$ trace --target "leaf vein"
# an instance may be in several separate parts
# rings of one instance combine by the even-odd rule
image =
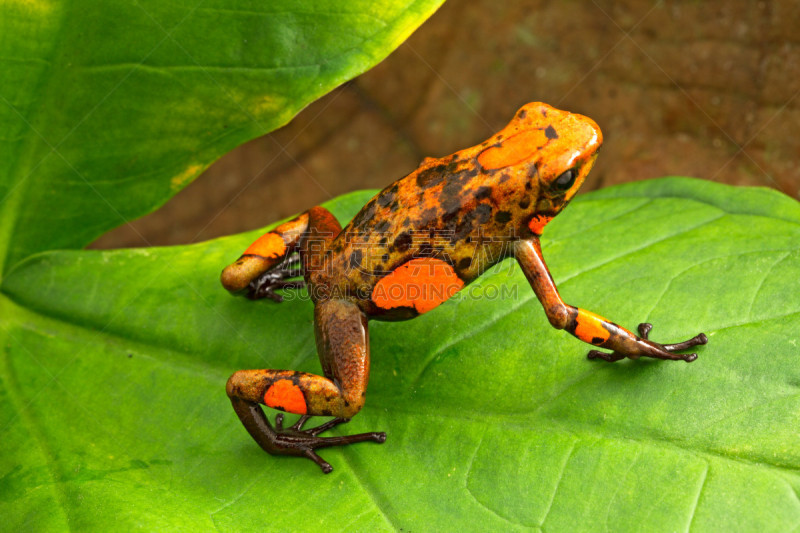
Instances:
[[[233,505],[244,497],[251,489],[254,486],[261,481],[261,476],[253,476],[253,481],[246,486],[240,493],[236,495],[228,502],[224,504],[216,510],[209,512],[209,517],[217,529],[216,521],[214,516],[227,508]]]
[[[55,467],[55,458],[47,443],[47,439],[39,432],[39,425],[35,422],[33,412],[29,409],[33,400],[24,405],[20,405],[23,397],[10,360],[10,351],[6,347],[2,352],[2,361],[3,371],[0,375],[5,378],[6,388],[15,410],[35,442],[39,449],[47,472],[52,481],[51,486],[55,501],[58,503],[57,507],[61,515],[63,525],[68,529],[70,523],[67,505],[64,503],[69,500],[64,492],[62,480]],[[6,328],[5,334],[9,337],[14,338]],[[12,424],[16,417],[11,417],[8,424]]]
[[[628,250],[621,254],[607,259],[601,262],[579,271],[570,276],[560,280],[559,283],[563,284],[579,276],[600,268],[608,264],[630,256],[647,249],[653,246],[671,239],[685,234],[710,224],[727,215],[723,214],[704,221],[697,225],[682,229],[679,231],[654,240],[636,248]]]
[[[718,205],[697,197],[685,195],[670,195],[668,194],[655,196],[658,199],[670,199],[687,200],[707,205],[731,215],[756,216],[770,218],[800,226],[800,220],[792,219],[788,219],[781,216],[775,217],[770,216],[759,213],[751,213],[731,211],[722,206]],[[584,199],[581,201],[590,202],[603,201],[611,199],[632,198],[640,199],[646,197],[641,195],[623,194],[624,195],[606,196],[600,196]],[[752,189],[761,189],[757,187],[752,187]],[[646,198],[655,198],[651,195]]]
[[[348,18],[347,17],[369,18],[379,22],[384,26],[388,25],[386,20],[378,16],[371,13],[354,11],[334,11],[312,10],[305,11],[299,10],[288,10],[262,11],[239,9],[232,9],[209,7],[198,8],[198,11],[206,11],[214,13],[220,13],[238,15],[260,16],[269,17],[279,15],[287,15],[291,16],[304,15],[309,15],[314,17],[328,15],[328,16]]]
[[[424,360],[416,377],[411,381],[410,386],[413,387],[417,385],[424,375],[429,369],[436,357],[449,348],[459,343],[475,336],[492,326],[533,299],[533,292],[531,291],[528,296],[522,299],[515,305],[508,306],[500,313],[483,322],[475,328],[470,329],[466,329],[459,335],[452,337],[449,341],[442,344],[434,350],[429,353]]]
[[[237,72],[246,73],[269,72],[290,71],[308,69],[319,70],[323,62],[299,65],[275,66],[251,66],[203,65],[198,63],[193,65],[149,65],[142,63],[122,63],[106,65],[99,65],[87,66],[82,69],[85,72],[93,73],[98,72],[113,72],[119,70],[128,70],[132,72],[138,69],[163,74],[171,75],[171,72],[188,72],[199,71],[206,72],[210,71],[219,72]]]
[[[691,530],[692,523],[696,515],[696,511],[703,491],[705,486],[710,466],[706,460],[705,466],[697,493],[689,513],[689,518],[686,530],[687,532]]]
[[[800,392],[795,392],[795,393],[778,396],[770,398],[762,402],[757,402],[732,412],[721,418],[712,421],[707,424],[702,426],[698,431],[704,433],[709,429],[733,418],[735,418],[761,407],[768,405],[772,403],[800,397]]]
[[[569,462],[576,449],[578,440],[573,441],[568,451],[565,455],[563,462],[560,469],[559,475],[554,485],[553,492],[549,501],[543,517],[540,523],[540,527],[544,530],[544,526],[551,511],[559,488],[563,480],[563,478]]]
[[[487,428],[483,427],[477,444],[474,451],[470,457],[465,470],[464,483],[464,487],[468,496],[483,509],[484,509],[504,522],[515,526],[532,527],[511,519],[500,514],[497,510],[493,509],[482,502],[478,498],[472,491],[469,486],[469,478],[478,452],[483,442]],[[534,529],[541,531],[541,529],[537,527]]]
[[[759,294],[761,291],[767,279],[770,275],[774,268],[792,254],[792,251],[787,251],[782,257],[774,262],[765,273],[761,279],[755,291],[747,312],[746,315],[748,319],[752,319],[752,312]]]
[[[348,452],[346,449],[341,455],[343,461],[350,470],[353,476],[369,498],[375,508],[383,519],[389,526],[397,531],[403,530],[402,528],[394,523],[388,511],[384,509],[386,503],[381,501],[383,497],[371,483],[367,482],[363,474],[360,473],[360,469],[354,468],[348,456]]]
[[[561,241],[566,240],[576,235],[584,235],[589,231],[597,227],[599,227],[624,217],[641,209],[646,207],[654,202],[654,199],[650,199],[640,198],[643,200],[647,200],[623,212],[619,213],[612,217],[587,226],[582,227],[580,230],[574,232],[563,234],[559,234],[555,240]],[[543,243],[543,248],[546,248]]]
[[[682,441],[650,435],[633,436],[615,434],[610,431],[601,434],[596,426],[573,420],[561,420],[546,415],[546,421],[553,424],[553,430],[564,432],[580,438],[579,430],[599,438],[648,443],[676,449],[686,453],[730,461],[756,468],[763,468],[767,470],[775,470],[783,474],[796,475],[800,481],[800,465],[796,466],[772,463],[765,461],[760,462],[719,450],[694,448],[686,446]],[[461,413],[443,412],[440,407],[430,406],[431,411],[417,409],[410,411],[403,410],[398,405],[395,397],[391,406],[395,413],[434,418],[438,417],[480,424],[485,424],[486,419],[491,417],[494,421],[499,421],[512,427],[530,429],[535,420],[526,413],[509,413],[485,412],[474,410],[467,415]],[[379,400],[372,403],[373,407],[384,407]],[[576,429],[570,429],[566,424],[574,425]]]
[[[137,347],[137,357],[149,360],[164,366],[185,372],[189,369],[193,374],[215,382],[222,380],[227,380],[227,371],[217,369],[209,365],[200,362],[194,357],[192,352],[188,352],[172,347],[168,348],[154,341],[128,336],[108,329],[108,326],[100,327],[91,323],[83,323],[76,320],[71,320],[71,316],[63,316],[52,314],[18,303],[7,293],[3,293],[9,301],[21,307],[31,314],[69,326],[78,330],[86,330],[93,333],[97,336],[102,336],[127,342],[129,347]],[[150,355],[149,351],[174,354],[181,356],[179,361],[160,358]],[[42,331],[34,321],[26,320],[19,325],[30,331],[37,332]],[[148,348],[146,350],[139,347]]]
[[[655,303],[646,315],[648,322],[652,313],[659,305],[671,286],[673,281],[685,273],[695,268],[704,264],[722,259],[736,258],[747,255],[761,255],[772,252],[785,251],[787,256],[796,250],[792,249],[779,248],[777,249],[770,249],[754,250],[716,256],[692,264],[671,275],[664,289],[657,298]],[[748,312],[748,318],[751,318],[749,314]]]

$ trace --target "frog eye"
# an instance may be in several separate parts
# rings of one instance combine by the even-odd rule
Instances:
[[[577,176],[577,172],[573,169],[569,169],[563,173],[554,180],[553,184],[556,189],[561,191],[565,191],[572,187],[574,183]]]

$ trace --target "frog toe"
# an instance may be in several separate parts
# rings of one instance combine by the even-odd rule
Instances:
[[[284,297],[274,291],[285,289],[297,289],[305,287],[305,281],[301,280],[285,281],[292,278],[296,278],[302,275],[299,256],[295,254],[288,257],[280,264],[274,268],[267,271],[251,281],[247,287],[248,290],[247,297],[251,299],[257,299],[268,298],[279,303],[283,302]]]
[[[597,350],[590,350],[587,355],[588,359],[599,359],[603,360],[607,362],[615,362],[625,358],[625,355],[617,352],[604,352]]]

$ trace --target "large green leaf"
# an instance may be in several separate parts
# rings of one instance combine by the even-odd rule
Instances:
[[[112,0],[9,0],[0,5],[0,196],[4,207],[0,216],[0,272],[4,272],[30,253],[50,249],[83,247],[105,231],[148,212],[165,202],[222,154],[245,141],[283,125],[305,105],[385,58],[444,0],[355,0],[344,3],[332,0],[255,2],[251,0],[137,0],[131,3]]]
[[[231,297],[218,285],[218,273],[258,232],[182,247],[139,250],[49,252],[31,258],[14,269],[2,284],[3,341],[0,362],[0,425],[4,450],[0,464],[0,512],[8,529],[211,529],[298,531],[572,530],[665,531],[792,530],[800,520],[800,205],[775,191],[733,188],[700,181],[669,179],[617,187],[580,197],[545,231],[545,253],[565,301],[593,310],[627,326],[652,320],[654,340],[677,341],[704,331],[710,339],[694,364],[641,360],[610,364],[586,360],[587,345],[551,328],[520,271],[507,261],[480,279],[470,292],[411,322],[371,324],[372,373],[366,408],[338,433],[386,429],[388,442],[322,451],[336,469],[325,477],[311,461],[265,455],[242,429],[223,392],[227,375],[240,368],[273,367],[320,372],[313,341],[311,303],[294,298],[282,304]],[[370,193],[353,193],[328,204],[341,220],[352,216]],[[501,286],[508,290],[504,298],[491,298]]]

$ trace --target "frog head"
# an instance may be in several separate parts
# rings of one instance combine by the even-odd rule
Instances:
[[[577,192],[593,165],[602,142],[602,134],[596,123],[588,117],[560,110],[543,103],[536,102],[523,106],[508,125],[493,138],[494,142],[477,157],[482,167],[487,170],[500,169],[524,175],[525,188],[532,194],[534,201],[530,202],[528,228],[538,235],[546,223],[562,210]]]

